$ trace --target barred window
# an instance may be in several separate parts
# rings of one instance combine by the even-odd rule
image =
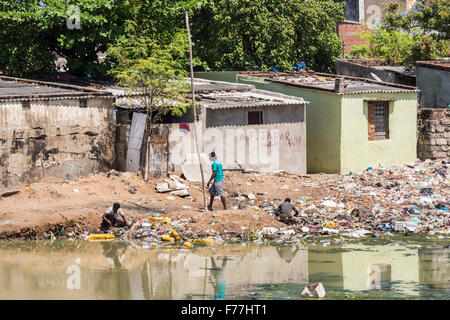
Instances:
[[[22,109],[31,109],[31,105],[30,100],[24,100],[26,101],[22,101]]]
[[[79,104],[80,108],[86,108],[87,106],[87,99],[80,99]]]
[[[376,102],[369,102],[368,107],[368,140],[376,140],[389,139],[389,101],[378,101]]]
[[[248,114],[248,123],[249,125],[254,124],[263,124],[263,115],[262,111],[249,111]]]

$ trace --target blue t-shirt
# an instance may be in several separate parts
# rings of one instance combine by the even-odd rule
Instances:
[[[214,178],[214,181],[220,181],[224,179],[224,176],[222,168],[222,163],[216,160],[216,161],[213,162],[212,166],[212,170],[217,172]]]

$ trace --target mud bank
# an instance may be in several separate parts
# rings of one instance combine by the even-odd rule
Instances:
[[[17,193],[0,198],[0,238],[45,239],[55,237],[74,237],[85,238],[91,233],[98,233],[103,212],[115,202],[120,202],[126,215],[133,224],[132,229],[111,230],[117,237],[128,240],[134,239],[141,240],[162,241],[162,235],[169,235],[175,231],[180,236],[180,240],[212,237],[219,241],[238,238],[252,240],[277,239],[288,240],[319,236],[332,236],[352,238],[376,237],[389,237],[395,234],[426,234],[446,237],[450,236],[450,166],[448,162],[427,160],[384,169],[367,168],[363,173],[347,175],[316,174],[312,175],[269,174],[233,172],[225,172],[224,188],[227,198],[228,210],[223,210],[219,200],[214,203],[215,212],[204,211],[201,184],[183,180],[179,182],[187,186],[188,195],[179,196],[174,192],[157,190],[157,186],[163,183],[171,184],[168,178],[156,179],[146,182],[138,175],[113,171],[96,174],[70,181],[45,180],[30,186],[22,186]],[[293,225],[286,225],[275,218],[276,208],[288,196],[300,211]]]

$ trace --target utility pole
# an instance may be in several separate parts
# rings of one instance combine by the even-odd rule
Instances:
[[[203,205],[206,210],[206,203],[205,186],[203,170],[201,161],[198,141],[197,130],[197,115],[195,101],[194,79],[193,66],[192,50],[190,30],[189,23],[189,16],[187,11],[185,17],[186,21],[186,25],[188,37],[190,64],[191,83],[192,97],[194,117],[194,137],[200,169],[201,175],[202,184],[203,200]]]

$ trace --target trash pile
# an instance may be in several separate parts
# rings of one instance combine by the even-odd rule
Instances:
[[[159,214],[154,214],[154,216],[138,220],[128,229],[121,228],[119,232],[116,233],[116,236],[126,240],[137,240],[159,244],[169,244],[182,246],[186,248],[192,248],[194,243],[211,244],[224,241],[219,237],[209,237],[201,239],[196,239],[197,235],[190,229],[186,229],[185,223],[190,222],[190,219],[182,219],[174,221],[167,217],[160,217]]]
[[[183,198],[191,196],[190,195],[189,191],[188,193],[189,186],[186,185],[181,182],[181,178],[175,175],[170,175],[170,180],[166,179],[164,179],[165,183],[160,183],[156,185],[156,189],[158,193],[166,193],[171,192],[171,195],[175,195]],[[167,199],[169,200],[173,200],[174,198],[169,196]]]
[[[343,241],[337,237],[359,238],[368,236],[376,238],[392,236],[396,233],[408,235],[418,233],[443,236],[450,235],[450,162],[428,160],[385,169],[375,169],[370,167],[360,174],[336,175],[328,175],[323,179],[296,179],[295,184],[290,180],[290,185],[280,184],[279,190],[292,190],[296,197],[289,191],[289,195],[300,213],[293,218],[294,222],[279,229],[279,223],[269,224],[250,230],[241,224],[239,230],[233,229],[222,219],[231,213],[227,211],[214,213],[210,224],[221,224],[224,228],[223,232],[207,229],[195,232],[190,228],[190,224],[196,223],[194,217],[189,216],[172,221],[169,216],[163,217],[158,213],[135,221],[130,229],[121,229],[119,233],[115,232],[116,237],[128,240],[138,240],[155,244],[167,244],[189,248],[196,243],[212,244],[226,240],[241,240],[260,241],[273,240],[277,242],[288,241],[302,241],[308,238],[336,236],[335,241]],[[231,209],[236,210],[244,209],[258,211],[259,216],[271,215],[275,223],[277,209],[284,199],[271,198],[266,191],[254,192],[227,194],[234,204]],[[156,185],[157,192],[179,196],[188,192],[188,186],[182,183],[180,178],[171,174],[169,179]],[[309,189],[316,188],[327,191],[315,196],[308,194],[299,195],[299,188]],[[239,221],[232,221],[233,225],[239,225]],[[247,182],[248,188],[254,184]]]
[[[375,237],[388,236],[395,232],[404,233],[450,234],[450,162],[426,160],[397,167],[382,169],[367,168],[364,172],[358,175],[353,174],[334,176],[316,187],[329,189],[334,196],[318,199],[311,199],[306,196],[296,199],[295,203],[299,211],[299,215],[293,218],[297,223],[291,224],[290,232],[296,234],[323,235],[336,235],[359,238],[368,235]],[[282,200],[276,201],[259,200],[254,194],[250,193],[246,197],[241,195],[235,198],[239,203],[238,209],[251,207],[255,210],[262,210],[268,214],[275,215],[278,206]],[[287,238],[286,230],[279,230],[275,228],[265,228],[257,232],[255,238],[275,238],[280,237]],[[310,182],[300,181],[302,185],[312,186]]]

